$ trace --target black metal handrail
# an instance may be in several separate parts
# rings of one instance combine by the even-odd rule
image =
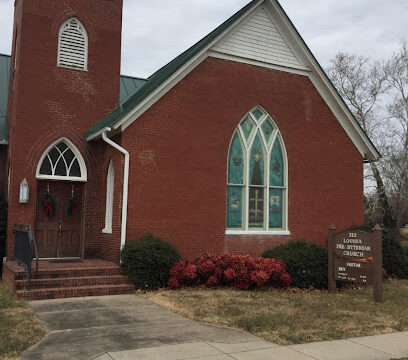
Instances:
[[[36,267],[35,271],[38,272],[38,262],[39,260],[37,247],[34,234],[30,225],[22,224],[15,224],[13,233],[15,241],[14,242],[14,258],[18,261],[18,265],[23,265],[26,269],[28,280],[28,285],[27,290],[31,292],[31,269],[33,257],[33,250],[34,248],[36,263]]]

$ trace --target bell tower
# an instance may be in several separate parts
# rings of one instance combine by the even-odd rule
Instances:
[[[89,169],[95,168],[94,159],[85,138],[86,131],[113,110],[119,102],[122,14],[122,0],[15,0],[15,7],[8,107],[9,144],[8,153],[10,188],[9,192],[8,247],[8,256],[13,255],[12,228],[14,223],[23,223],[35,225],[40,201],[37,189],[45,179],[38,174],[39,163],[50,146],[62,139],[84,159],[84,165]],[[19,202],[19,186],[25,178],[31,194],[28,202],[23,204]],[[93,172],[88,170],[87,182],[78,178],[74,184],[83,181],[83,194],[92,186]],[[89,199],[84,207],[84,220],[89,216],[87,209],[93,205]],[[50,181],[67,181],[72,179],[57,178],[52,179],[55,169],[50,172]],[[87,236],[84,229],[82,238]]]

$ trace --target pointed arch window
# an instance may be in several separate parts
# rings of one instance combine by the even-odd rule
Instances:
[[[107,179],[106,202],[105,223],[105,227],[102,231],[102,232],[107,233],[112,233],[112,226],[113,210],[113,206],[114,184],[114,165],[112,160],[111,159],[108,169],[107,175]]]
[[[258,106],[248,113],[240,123],[233,135],[229,151],[227,185],[227,234],[239,234],[243,233],[278,234],[285,235],[289,234],[287,222],[287,163],[285,147],[280,132],[271,117],[262,107]]]
[[[71,18],[62,25],[59,32],[58,49],[58,66],[66,67],[78,70],[87,70],[88,56],[88,38],[86,30],[80,21],[76,18]]]
[[[60,139],[49,147],[40,159],[37,170],[37,178],[40,179],[60,180],[83,181],[87,181],[87,173],[84,161],[78,149],[67,139]]]

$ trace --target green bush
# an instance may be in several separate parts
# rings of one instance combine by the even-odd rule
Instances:
[[[169,270],[175,263],[182,260],[176,248],[167,242],[150,234],[146,234],[145,236],[138,240],[133,241],[126,244],[121,253],[121,266],[124,274],[128,276],[130,281],[132,281],[137,288],[142,289],[154,289],[167,286],[169,278]]]
[[[8,208],[6,199],[4,195],[0,195],[0,277],[1,279],[2,271],[2,265],[1,267],[3,257],[6,256],[6,247],[7,225],[7,214]]]
[[[396,231],[388,228],[383,228],[383,268],[387,271],[387,276],[399,278],[408,278],[408,254],[407,250],[401,243],[396,235]],[[352,229],[357,230],[365,231],[370,233],[374,225],[367,225],[357,226]]]
[[[327,271],[328,263],[328,253],[327,248],[316,244],[308,243],[303,240],[298,241],[292,241],[285,245],[281,245],[265,251],[262,255],[262,257],[280,259],[287,263],[287,272],[292,276],[292,286],[302,288],[306,288],[313,287],[319,289],[328,287],[328,275]]]
[[[396,235],[395,231],[388,229],[383,229],[383,267],[387,272],[387,276],[397,277],[398,278],[408,278],[408,254],[406,248],[402,246]]]

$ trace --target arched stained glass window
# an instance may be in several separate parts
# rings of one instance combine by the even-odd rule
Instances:
[[[68,180],[81,181],[87,181],[87,174],[85,164],[82,157],[76,147],[66,139],[61,139],[49,147],[49,148],[43,155],[39,163],[37,171],[37,178],[42,179]]]
[[[264,109],[258,106],[247,114],[243,119],[234,134],[230,146],[228,162],[227,207],[227,230],[254,232],[259,231],[272,232],[287,231],[287,178],[286,174],[287,168],[286,153],[281,135],[276,125]]]
[[[230,148],[228,166],[228,181],[229,185],[228,192],[228,213],[227,222],[229,228],[242,228],[242,223],[243,185],[245,182],[245,175],[244,171],[245,157],[244,158],[245,149],[238,131],[236,131],[233,137]]]

